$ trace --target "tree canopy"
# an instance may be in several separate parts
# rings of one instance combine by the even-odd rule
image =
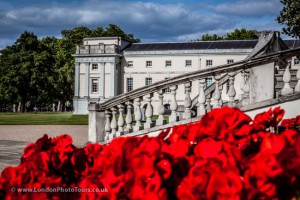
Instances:
[[[288,35],[291,36],[298,38],[300,37],[300,1],[298,0],[280,0],[280,1],[283,5],[283,7],[278,17],[277,16],[277,21],[281,24],[287,26],[283,28],[283,32]]]
[[[2,51],[0,67],[1,67],[0,90],[2,95],[7,102],[15,103],[20,102],[23,104],[23,108],[25,109],[25,103],[29,102],[36,103],[45,101],[47,98],[47,90],[51,89],[48,83],[48,78],[51,73],[54,60],[49,49],[41,43],[39,41],[36,35],[25,31],[12,46],[8,46]]]
[[[247,30],[243,28],[241,29],[235,29],[235,30],[231,32],[226,34],[227,35],[220,36],[216,34],[208,35],[210,34],[205,34],[199,39],[196,40],[199,41],[209,41],[226,40],[245,40],[258,39],[258,37],[255,30]]]
[[[62,102],[71,101],[73,97],[74,71],[74,59],[71,54],[75,53],[76,46],[81,44],[84,37],[102,37],[119,36],[134,42],[140,42],[139,38],[134,38],[133,34],[126,34],[121,28],[111,23],[107,28],[98,27],[93,30],[83,26],[61,31],[62,37],[61,39],[53,37],[47,37],[40,39],[33,33],[25,31],[20,36],[13,45],[7,47],[1,50],[0,59],[0,106],[10,105],[20,103],[24,112],[27,107],[31,107],[36,105],[41,106],[45,106],[50,105],[55,102]]]

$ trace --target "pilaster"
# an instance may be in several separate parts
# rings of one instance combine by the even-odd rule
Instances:
[[[102,99],[104,99],[105,95],[105,69],[104,62],[100,62],[99,64],[100,68],[100,76],[99,85],[100,83],[99,88],[99,97]]]
[[[79,71],[80,63],[76,62],[75,65],[75,81],[74,85],[75,83],[74,88],[74,96],[77,97],[79,96]]]
[[[89,76],[90,77],[89,73],[90,65],[89,63],[85,63],[85,82],[84,93],[84,97],[89,97],[89,78],[90,80]]]
[[[116,94],[116,84],[115,86],[116,79],[115,81],[116,77],[116,66],[115,62],[111,62],[110,65],[111,66],[110,69],[110,97],[114,97]]]

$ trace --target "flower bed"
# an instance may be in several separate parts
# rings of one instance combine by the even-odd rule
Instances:
[[[52,139],[45,135],[34,143],[28,145],[24,150],[20,165],[16,167],[9,167],[3,170],[0,180],[0,199],[147,199],[151,200],[176,199],[290,199],[296,197],[300,182],[300,134],[294,130],[286,130],[279,134],[274,134],[269,130],[275,130],[285,111],[278,108],[257,115],[253,120],[238,109],[225,107],[220,109],[215,109],[202,117],[201,121],[184,125],[175,126],[162,132],[156,137],[122,137],[114,139],[109,145],[89,144],[83,148],[78,148],[72,145],[72,138],[66,134]],[[12,191],[12,188],[60,188],[80,188],[82,192],[24,192]]]

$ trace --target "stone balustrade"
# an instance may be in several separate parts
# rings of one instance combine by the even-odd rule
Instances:
[[[289,59],[293,56],[299,56],[300,52],[300,48],[298,49],[287,50],[269,55],[220,66],[208,69],[205,69],[175,77],[152,84],[115,97],[101,104],[89,104],[89,134],[91,142],[100,142],[107,143],[113,138],[122,136],[134,132],[145,130],[149,132],[153,129],[158,130],[158,127],[165,127],[167,122],[163,102],[165,95],[164,89],[169,88],[171,92],[167,94],[171,96],[170,108],[171,113],[168,118],[169,124],[180,121],[178,110],[178,103],[176,99],[177,95],[184,95],[184,110],[182,120],[188,120],[193,117],[192,112],[193,103],[190,94],[192,84],[196,79],[199,84],[199,93],[197,97],[196,112],[196,116],[200,117],[214,108],[219,108],[225,105],[233,107],[248,105],[258,99],[254,94],[265,84],[269,82],[253,83],[256,79],[263,79],[265,75],[262,70],[274,71],[275,65],[278,59]],[[281,90],[281,95],[289,95],[295,92],[300,92],[300,66],[297,72],[297,85],[293,89],[290,84],[291,78],[289,66],[287,64],[283,77],[284,86]],[[241,90],[243,93],[238,103],[236,103],[237,97],[236,98],[235,77],[239,74],[242,78]],[[158,95],[157,111],[158,116],[155,121],[153,117],[153,95]],[[228,81],[229,87],[227,94],[228,96],[228,102],[223,101],[221,93],[222,89]],[[205,77],[214,77],[214,86],[205,89]],[[146,121],[142,121],[141,102],[144,100],[147,106],[145,112]],[[177,94],[178,87],[184,85],[184,94]],[[271,93],[275,90],[275,84],[270,90],[271,98],[275,98],[275,94]],[[275,78],[275,72],[269,76],[273,76],[273,82]]]
[[[117,45],[113,44],[106,45],[104,44],[101,44],[97,45],[83,45],[77,46],[76,53],[77,54],[113,54],[118,53],[118,49]]]

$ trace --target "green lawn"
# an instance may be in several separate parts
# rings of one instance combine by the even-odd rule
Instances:
[[[88,115],[74,115],[70,112],[52,112],[22,113],[1,113],[0,111],[0,125],[87,125],[88,123]]]
[[[41,112],[33,113],[35,112],[25,113],[18,113],[4,112],[0,112],[0,125],[88,125],[88,115],[74,115],[70,112]],[[151,118],[154,122],[158,117],[159,116],[155,115]],[[169,115],[165,115],[165,118],[168,122],[168,119]],[[124,115],[124,120],[125,122],[126,115]],[[118,120],[118,115],[116,115],[116,119]],[[136,123],[135,122],[132,124],[134,125]],[[133,115],[133,120],[134,120],[134,116]]]

